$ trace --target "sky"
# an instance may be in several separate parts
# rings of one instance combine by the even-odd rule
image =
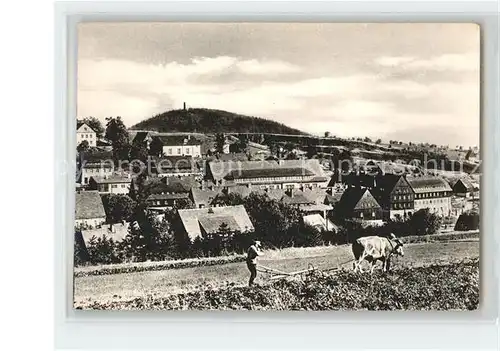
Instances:
[[[435,143],[439,145],[468,146],[479,145],[480,28],[473,24],[392,24],[238,23],[83,23],[79,25],[78,40],[77,118],[92,116],[102,119],[111,116],[121,116],[128,127],[140,121],[169,110],[182,108],[183,102],[189,107],[215,108],[274,120],[309,133],[323,135],[327,130],[332,135],[343,137],[365,137]]]

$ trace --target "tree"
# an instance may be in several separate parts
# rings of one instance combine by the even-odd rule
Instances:
[[[267,195],[252,193],[245,199],[244,205],[255,228],[255,237],[261,239],[264,243],[273,245],[279,248],[292,245],[296,240],[299,235],[299,228],[301,216],[298,208],[286,204],[280,201],[270,199]]]
[[[324,136],[325,138],[329,138],[330,136],[330,132],[329,131],[325,131]]]
[[[88,142],[87,140],[83,140],[77,147],[77,152],[79,153],[83,153],[88,151],[90,147]]]
[[[148,158],[148,151],[145,145],[139,144],[140,143],[135,143],[131,146],[130,151],[130,160],[137,160],[146,163]]]
[[[372,141],[369,137],[365,137],[364,139],[364,143],[365,142],[371,143]]]
[[[222,133],[217,133],[215,137],[215,148],[217,153],[221,153],[220,154],[224,152],[225,138],[224,134]]]
[[[128,132],[125,126],[120,117],[112,118],[114,117],[110,117],[105,120],[107,121],[105,137],[107,139],[112,143],[113,151],[113,155],[116,163],[122,160],[128,160],[129,158],[130,145]]]
[[[158,156],[162,155],[163,151],[163,144],[159,138],[155,137],[154,137],[151,142],[150,144],[149,151],[149,155],[154,156]]]
[[[102,138],[103,135],[105,131],[103,126],[100,120],[94,117],[89,116],[91,117],[87,117],[80,121],[88,125],[96,134],[97,138]]]
[[[380,138],[376,140],[376,144],[381,144],[382,140]]]
[[[120,194],[107,194],[103,196],[103,203],[106,211],[107,219],[108,223],[117,223],[123,220],[129,220],[133,213],[136,207],[137,203],[128,196]]]
[[[212,201],[210,204],[212,206],[232,206],[244,204],[245,202],[241,195],[236,193],[219,193]]]
[[[408,223],[410,228],[414,233],[416,235],[423,235],[432,234],[436,233],[439,229],[442,222],[442,218],[434,213],[430,212],[428,208],[416,211],[410,218]]]

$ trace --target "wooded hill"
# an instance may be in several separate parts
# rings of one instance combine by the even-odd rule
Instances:
[[[210,133],[224,132],[227,133],[269,133],[284,134],[305,135],[306,133],[274,121],[262,118],[243,115],[221,110],[198,108],[190,108],[188,109],[172,110],[155,116],[145,120],[131,127],[130,129],[149,130],[160,132],[187,132]]]

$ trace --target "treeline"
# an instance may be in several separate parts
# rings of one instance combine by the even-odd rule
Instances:
[[[302,131],[291,128],[283,124],[267,119],[242,115],[222,110],[199,108],[190,108],[186,110],[173,110],[156,115],[133,126],[132,129],[155,130],[159,132],[187,132],[210,133],[226,132],[245,133],[263,133],[294,134],[299,135],[304,134]]]

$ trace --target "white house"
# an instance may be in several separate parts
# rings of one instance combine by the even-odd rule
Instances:
[[[95,176],[90,178],[89,184],[93,190],[97,190],[101,194],[128,194],[130,190],[131,183],[131,179],[129,175],[112,174],[112,175],[101,177],[103,176]]]
[[[159,139],[163,145],[162,148],[163,154],[166,156],[184,156],[201,157],[201,142],[196,139],[189,136],[177,135],[161,135],[153,137]]]
[[[77,147],[82,142],[86,140],[88,143],[90,147],[96,147],[97,143],[97,135],[95,131],[86,124],[82,122],[77,122],[77,137],[76,141]]]
[[[407,181],[410,185],[415,195],[414,198],[414,211],[427,208],[432,212],[442,216],[447,216],[451,214],[452,210],[452,203],[451,199],[452,193],[452,189],[446,181],[439,177],[408,177]]]

